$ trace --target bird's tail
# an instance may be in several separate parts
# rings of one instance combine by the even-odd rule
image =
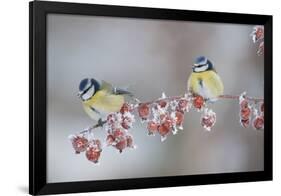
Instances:
[[[131,97],[135,96],[132,94],[134,93],[132,93],[129,91],[124,89],[118,88],[114,88],[114,93],[118,95],[127,95]]]
[[[115,92],[118,94],[122,95],[126,95],[132,98],[134,98],[134,94],[128,90],[130,89],[128,88],[133,88],[131,87],[135,85],[135,83],[130,83],[129,85],[123,86],[120,88],[116,87],[115,89],[117,90]]]

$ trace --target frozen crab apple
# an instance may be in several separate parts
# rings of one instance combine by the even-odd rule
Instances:
[[[128,112],[132,111],[132,109],[130,105],[126,103],[124,103],[120,110],[120,113],[123,114],[126,112]]]
[[[178,101],[178,105],[177,110],[183,112],[189,111],[188,110],[188,101],[185,99],[181,99]]]
[[[250,123],[251,116],[252,112],[252,110],[250,106],[249,102],[245,97],[245,93],[242,93],[240,96],[239,100],[240,108],[239,117],[240,115],[240,121],[241,125],[245,128],[249,127]]]
[[[253,125],[252,125],[256,130],[260,130],[264,128],[264,117],[262,116],[258,116],[254,119],[253,120]]]
[[[198,109],[201,109],[204,105],[204,98],[201,96],[197,95],[196,97],[195,95],[193,102],[193,106]]]
[[[240,110],[240,115],[241,119],[246,120],[250,118],[251,113],[251,109],[248,107],[246,108],[244,108]]]
[[[165,121],[164,119],[162,123],[158,128],[158,131],[161,136],[165,136],[170,133],[170,132],[172,128],[172,122],[171,118],[167,117],[166,119],[165,117]]]
[[[99,158],[100,158],[101,151],[102,150],[96,147],[88,147],[86,152],[86,156],[88,160],[94,163],[98,163]]]
[[[121,153],[125,148],[130,147],[128,148],[133,148],[133,137],[130,135],[124,130],[120,129],[117,129],[112,132],[114,133],[110,133],[107,135],[106,142],[108,146],[110,145],[117,149]]]
[[[147,125],[148,134],[151,135],[155,134],[157,132],[159,124],[158,123],[153,121],[149,121]]]
[[[150,113],[150,109],[148,104],[140,104],[138,108],[139,117],[143,119],[144,120],[146,120],[148,117]]]
[[[115,148],[119,150],[120,154],[127,146],[127,141],[126,137],[121,137],[121,139],[120,137],[114,146]]]
[[[88,144],[88,140],[83,136],[73,136],[72,140],[71,138],[72,142],[72,145],[76,153],[78,154],[85,151],[87,148]]]
[[[175,121],[177,126],[181,126],[183,124],[184,118],[184,113],[179,111],[176,111],[175,114]]]
[[[214,125],[216,121],[216,114],[211,110],[205,109],[203,114],[201,118],[201,125],[208,131],[212,130],[211,129]]]
[[[101,148],[101,144],[100,140],[96,139],[94,139],[89,143],[89,147],[88,145],[86,152],[86,156],[88,160],[94,163],[98,163],[98,159],[99,160],[102,149]]]

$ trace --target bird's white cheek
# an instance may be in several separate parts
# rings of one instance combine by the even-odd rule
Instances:
[[[206,66],[199,67],[195,67],[194,70],[195,72],[199,72],[206,71],[208,68],[207,64]]]
[[[87,92],[82,95],[82,99],[84,100],[88,100],[89,99],[93,96],[94,92],[94,89],[92,88],[90,88]]]

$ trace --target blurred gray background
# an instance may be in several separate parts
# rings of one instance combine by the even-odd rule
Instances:
[[[238,102],[234,100],[225,100],[215,103],[210,107],[217,113],[217,122],[211,132],[206,132],[199,123],[200,113],[193,111],[186,114],[184,129],[174,136],[169,136],[165,142],[161,142],[159,136],[148,136],[144,125],[139,122],[135,123],[132,132],[137,149],[133,150],[127,149],[121,154],[115,149],[111,147],[104,147],[99,166],[87,161],[85,154],[75,155],[67,135],[78,132],[95,123],[84,112],[80,101],[76,96],[80,80],[86,77],[92,77],[108,81],[117,86],[123,87],[131,85],[130,90],[142,101],[152,100],[161,96],[163,90],[168,95],[182,95],[186,90],[187,79],[191,71],[191,66],[195,58],[200,55],[205,55],[213,62],[224,83],[226,94],[238,95],[246,90],[250,96],[263,97],[263,58],[256,55],[257,46],[253,44],[250,36],[252,25],[245,25],[138,19],[48,14],[47,21],[47,94],[47,182],[61,182],[112,179],[218,173],[263,170],[263,131],[257,131],[251,128],[244,129],[240,126],[238,113],[239,111]],[[105,131],[96,130],[96,137],[105,140]]]

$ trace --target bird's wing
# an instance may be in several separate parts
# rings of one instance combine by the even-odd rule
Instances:
[[[214,96],[218,96],[223,94],[224,88],[223,83],[220,77],[217,73],[213,72],[210,72],[210,73],[207,78],[206,76],[206,81],[205,86],[206,84],[207,88],[212,90],[214,95]]]
[[[106,90],[108,92],[112,92],[113,90],[113,86],[109,83],[103,80],[102,80],[101,84],[101,88],[102,90]]]
[[[102,112],[118,112],[124,103],[124,97],[121,95],[117,95],[111,94],[105,91],[106,90],[101,90],[96,93],[93,98],[89,101],[89,105],[94,108]]]
[[[101,85],[101,89],[105,90],[106,91],[115,95],[127,95],[132,96],[134,95],[130,92],[124,89],[118,88],[119,87],[114,87],[109,83],[103,80]]]

